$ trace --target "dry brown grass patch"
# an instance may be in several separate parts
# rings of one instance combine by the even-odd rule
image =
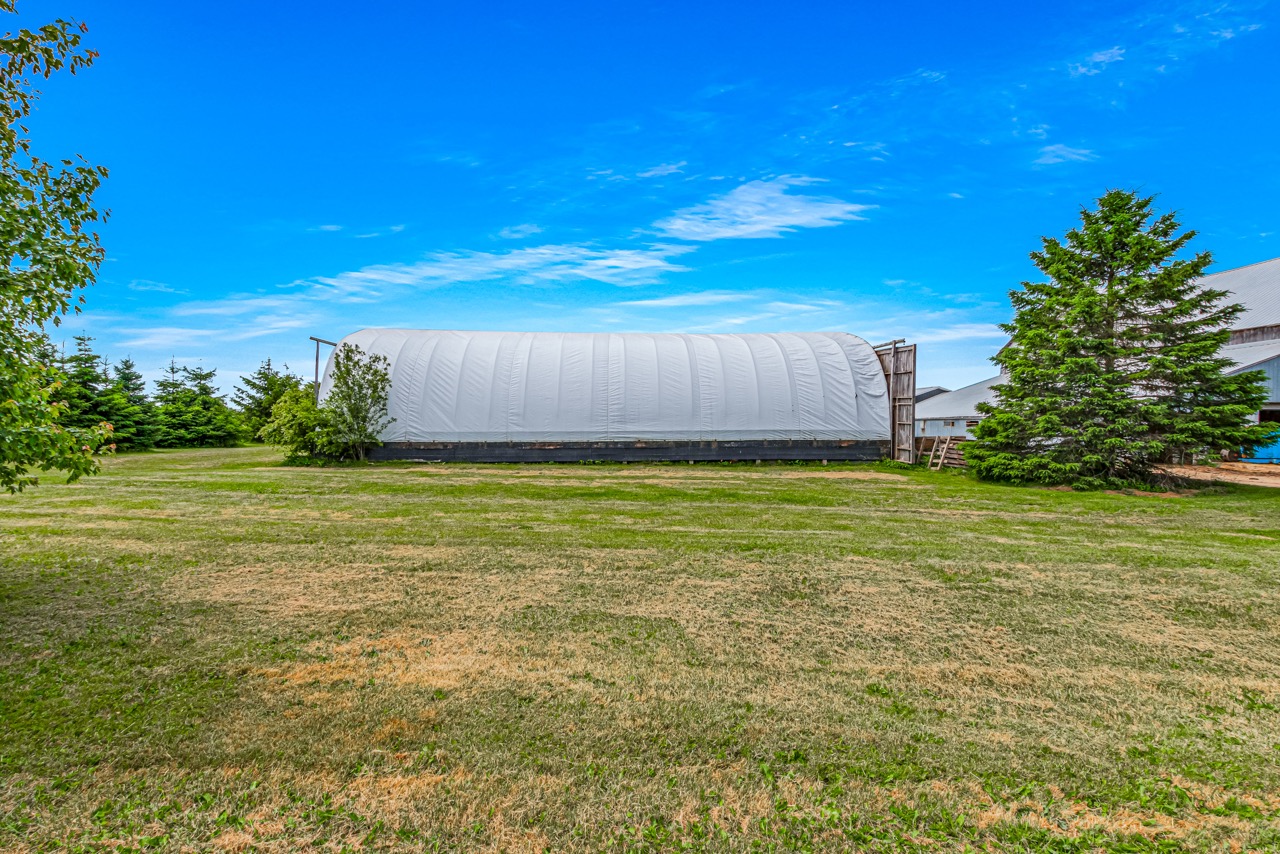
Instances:
[[[400,560],[421,561],[445,563],[460,562],[469,559],[473,560],[478,549],[434,544],[409,544],[393,543],[381,547],[381,551],[389,558]]]
[[[467,633],[458,632],[438,637],[406,632],[394,632],[382,636],[358,638],[335,645],[313,643],[309,652],[324,656],[321,660],[256,670],[257,674],[270,680],[290,686],[329,686],[345,683],[362,683],[371,679],[401,687],[456,688],[461,685],[474,683],[477,677],[486,675],[493,668],[493,658],[477,650],[476,639]]]
[[[1123,808],[1111,809],[1105,812],[1092,809],[1087,804],[1071,801],[1048,808],[1036,801],[1026,800],[1020,802],[996,804],[975,814],[978,827],[986,828],[998,823],[1013,823],[1026,825],[1061,836],[1073,838],[1089,832],[1142,837],[1149,839],[1167,838],[1182,840],[1209,833],[1240,843],[1247,840],[1253,829],[1253,824],[1238,817],[1196,813],[1187,818],[1174,817],[1157,812],[1141,812]]]
[[[193,570],[167,578],[162,587],[163,593],[179,601],[230,605],[275,617],[288,617],[320,612],[352,611],[395,600],[401,591],[399,585],[387,583],[386,573],[369,566],[346,564],[323,568],[283,563]]]
[[[1031,668],[1021,664],[986,665],[953,661],[938,663],[906,666],[905,674],[910,684],[917,685],[945,694],[954,693],[957,686],[1005,689],[1025,689],[1035,684],[1040,675]]]

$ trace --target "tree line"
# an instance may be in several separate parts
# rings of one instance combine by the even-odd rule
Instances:
[[[59,351],[46,343],[43,354],[59,409],[58,426],[80,437],[105,437],[104,448],[117,451],[139,451],[160,448],[228,447],[252,441],[265,441],[284,447],[291,461],[301,463],[364,459],[383,429],[392,422],[386,415],[390,367],[385,357],[368,355],[348,343],[338,347],[330,377],[331,386],[323,402],[317,405],[314,384],[289,371],[287,364],[279,370],[268,357],[252,374],[243,377],[228,401],[215,384],[216,370],[169,364],[150,395],[133,359],[124,358],[115,363],[95,352],[89,336],[76,336],[71,352]]]
[[[287,365],[281,371],[267,358],[253,374],[242,378],[230,400],[216,388],[216,370],[179,365],[172,359],[150,394],[135,362],[127,357],[113,363],[93,350],[93,338],[77,335],[72,351],[54,351],[50,345],[44,356],[56,389],[54,396],[64,404],[58,421],[61,427],[83,434],[108,424],[109,444],[120,452],[159,448],[226,447],[260,439],[258,434],[270,419],[272,407],[287,393],[304,389],[312,395],[312,384],[289,372]]]

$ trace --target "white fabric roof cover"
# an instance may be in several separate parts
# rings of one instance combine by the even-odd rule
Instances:
[[[473,442],[820,439],[841,440],[888,440],[890,433],[887,385],[876,353],[864,339],[840,332],[781,334],[620,334],[484,332],[388,329],[366,329],[347,336],[341,341],[387,357],[392,365],[389,413],[395,420],[380,438],[387,442]],[[321,383],[321,395],[329,393],[332,354]]]

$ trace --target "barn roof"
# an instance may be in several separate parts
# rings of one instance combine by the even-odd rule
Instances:
[[[1232,295],[1231,299],[1244,305],[1246,309],[1232,328],[1241,329],[1280,324],[1280,257],[1246,266],[1209,275],[1202,280],[1202,284],[1216,289],[1229,291]]]
[[[981,402],[994,403],[995,395],[993,387],[1001,382],[1001,375],[997,375],[949,393],[939,395],[918,403],[916,407],[916,420],[968,420],[984,417],[976,412],[976,405]],[[1220,351],[1221,355],[1232,360],[1236,366],[1227,372],[1234,373],[1246,370],[1280,357],[1280,340],[1267,341],[1223,346]]]
[[[686,440],[886,440],[890,438],[888,388],[876,351],[862,338],[841,332],[728,335],[487,332],[390,329],[366,329],[341,339],[390,361],[389,414],[396,420],[380,437],[387,442],[510,442]],[[321,395],[329,392],[332,356],[321,385]]]
[[[939,386],[927,386],[917,389],[915,397],[915,401],[918,403],[933,397],[943,394],[949,393],[951,389]]]
[[[937,419],[960,420],[983,418],[976,410],[976,405],[981,402],[990,402],[994,400],[993,386],[1002,381],[1002,375],[996,375],[965,387],[927,399],[916,404],[916,421]]]
[[[1222,348],[1220,352],[1223,357],[1230,358],[1236,365],[1232,372],[1241,371],[1280,357],[1280,340],[1266,341],[1229,345]]]

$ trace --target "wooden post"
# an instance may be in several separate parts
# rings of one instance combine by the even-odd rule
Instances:
[[[905,339],[898,339],[875,346],[884,373],[889,397],[892,458],[903,462],[914,463],[916,458],[915,443],[915,389],[916,345],[905,344]]]

